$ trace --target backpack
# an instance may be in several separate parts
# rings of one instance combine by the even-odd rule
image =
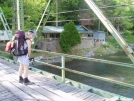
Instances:
[[[11,55],[16,56],[22,56],[27,54],[28,52],[28,46],[25,50],[24,47],[24,43],[26,43],[26,40],[29,38],[25,38],[25,32],[23,31],[18,31],[15,33],[15,37],[13,41],[13,46],[10,52]]]
[[[5,50],[6,52],[10,52],[10,51],[12,47],[12,41],[8,41],[6,45]]]

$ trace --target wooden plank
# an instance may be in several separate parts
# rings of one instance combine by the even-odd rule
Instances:
[[[27,94],[23,92],[19,89],[13,85],[9,82],[8,81],[4,81],[3,83],[2,81],[2,85],[7,88],[13,93],[21,99],[23,100],[34,101],[38,101],[36,100]]]
[[[63,84],[62,85],[63,87]],[[60,84],[60,86],[61,86],[61,85]]]
[[[57,88],[60,88],[62,87],[67,89],[69,89],[69,86],[64,84],[60,84],[59,86],[53,88],[56,90],[56,92],[57,92]],[[36,85],[38,85],[42,87],[42,86],[45,87],[43,86],[44,85],[44,82],[40,82],[39,80],[38,84],[36,83]],[[51,84],[51,82],[55,82],[51,80],[48,82],[48,84]],[[53,92],[51,88],[51,92]],[[39,81],[41,84],[39,84]],[[48,85],[46,86],[48,88]],[[33,81],[35,81],[34,79]],[[35,80],[38,81],[38,80]],[[49,86],[50,87],[50,86]],[[60,86],[60,87],[59,87]],[[67,86],[68,86],[68,87]],[[70,88],[71,88],[71,87]],[[47,89],[48,90],[48,89]],[[50,89],[49,90],[50,90]],[[62,92],[63,93],[63,92]],[[57,94],[57,93],[56,93]],[[61,94],[61,93],[60,94]],[[66,97],[66,96],[65,96]],[[77,100],[78,100],[78,99]]]
[[[83,91],[81,90],[76,88],[68,93],[71,95],[73,95],[77,93]]]
[[[1,92],[0,91],[0,96],[5,93],[11,92],[10,91],[6,89],[7,90],[5,90]]]
[[[47,97],[55,101],[69,101],[67,100],[66,99],[61,97],[61,96],[54,94],[54,93],[40,87],[35,85],[27,85],[31,88],[34,89],[42,94]]]
[[[73,95],[73,96],[78,97],[83,95],[87,92],[82,91],[80,92],[79,92]]]
[[[0,93],[0,98],[4,96],[6,96],[10,94],[9,90],[8,92],[4,93]]]
[[[2,101],[7,98],[15,96],[11,93],[7,94],[9,95],[2,96],[0,97],[0,101]]]
[[[50,81],[51,79],[40,74],[37,75],[39,76],[34,76],[35,79],[39,81],[45,82],[46,81]]]
[[[36,85],[28,85],[27,87],[30,87],[31,89],[34,89],[35,91],[39,92],[41,96],[41,94],[47,97],[47,98],[54,100],[54,101],[67,101],[66,99],[64,99],[63,98],[53,93],[53,92],[51,92]],[[15,75],[11,75],[11,77],[14,77],[14,80],[17,77]],[[49,100],[43,100],[43,101],[49,101]],[[21,85],[22,86],[22,85]],[[23,89],[23,88],[22,89]],[[51,100],[50,101],[51,101]]]
[[[43,85],[39,86],[45,89],[58,95],[59,96],[60,96],[68,100],[75,101],[84,101],[82,100],[81,100],[66,93],[58,89],[55,89],[55,87],[52,88],[52,87],[45,85]],[[65,85],[65,86],[67,85],[63,84],[61,85]],[[33,80],[35,79],[33,78],[32,78]]]
[[[63,92],[69,93],[69,94],[72,94],[72,91],[75,91],[76,89],[73,88],[68,89]],[[70,93],[71,92],[71,93]]]
[[[43,95],[33,89],[30,88],[22,84],[18,83],[14,82],[16,83],[13,83],[13,84],[24,92],[28,94],[38,100],[45,101],[53,101],[49,99]]]
[[[5,73],[1,71],[0,72],[0,76],[5,75]]]
[[[88,92],[80,96],[78,96],[78,98],[83,99],[83,100],[88,98],[92,96],[93,94],[94,93],[90,93]]]
[[[49,99],[38,92],[20,83],[19,84],[16,77],[18,76],[12,75],[11,76],[7,78],[8,77],[4,77],[5,79],[9,81],[13,81],[13,83],[12,84],[23,91],[24,92],[28,94],[38,100],[45,101],[53,101]]]
[[[25,87],[24,85],[20,84],[18,86],[18,79],[17,72],[18,71],[14,70],[14,65],[13,68],[10,70],[7,65],[2,65],[4,68],[2,72],[4,73],[9,77],[10,75],[12,79],[13,77],[13,79],[7,81],[16,81],[10,84],[12,84],[16,87],[22,90],[27,92],[27,94],[28,94],[33,97],[37,99],[40,99],[38,98],[37,97],[37,93],[35,93],[33,92],[37,92],[39,93],[38,95],[40,94],[49,98],[55,101],[69,101],[67,100],[74,101],[85,101],[83,100],[79,100],[81,99],[85,99],[87,101],[91,101],[89,100],[93,101],[96,100],[100,98],[100,101],[102,101],[100,95],[99,97],[94,94],[94,96],[89,96],[88,95],[86,91],[86,93],[81,90],[75,89],[74,88],[70,86],[65,84],[61,84],[55,80],[50,79],[42,76],[41,74],[33,72],[34,71],[29,71],[30,80],[34,81],[36,85],[29,85]],[[33,89],[29,91],[26,90],[29,89]],[[21,89],[24,87],[26,89]],[[80,92],[84,92],[82,93],[80,95]],[[33,93],[33,94],[30,95],[30,93]],[[5,76],[3,75],[3,77],[7,77]],[[7,75],[8,74],[9,72],[9,75]],[[31,88],[26,88],[29,87]],[[68,92],[70,93],[65,93]],[[6,82],[5,80],[4,82]],[[90,95],[90,91],[89,94]],[[21,85],[23,86],[20,86]]]
[[[1,92],[5,90],[6,90],[3,86],[1,89],[0,87],[0,92]]]
[[[67,92],[69,90],[73,89],[74,87],[67,85],[59,89],[65,92]]]
[[[101,101],[105,101],[106,99],[101,97],[94,94],[93,95],[83,100],[88,101],[97,101],[95,100]]]
[[[8,97],[7,99],[7,97],[3,100],[1,101],[21,101],[21,100],[17,98],[19,97],[14,96],[10,97]]]
[[[16,99],[6,99],[1,101],[23,101],[19,99],[14,98]]]
[[[44,82],[43,80],[43,84],[46,83],[44,84],[55,86],[62,84],[58,82],[50,79],[49,80]]]

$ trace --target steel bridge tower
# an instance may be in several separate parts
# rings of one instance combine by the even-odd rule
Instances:
[[[16,30],[24,30],[24,13],[23,4],[24,0],[14,0],[12,1],[13,5],[13,11],[14,9],[12,21],[13,24],[12,29],[14,33],[15,31]]]

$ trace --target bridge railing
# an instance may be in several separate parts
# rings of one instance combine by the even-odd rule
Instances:
[[[115,80],[114,80],[107,78],[91,74],[82,72],[80,71],[70,69],[65,67],[65,59],[68,58],[77,59],[90,61],[102,63],[115,65],[120,66],[131,68],[134,68],[134,64],[125,63],[112,61],[100,59],[85,57],[73,55],[71,55],[60,53],[46,51],[33,49],[33,51],[37,52],[41,52],[41,53],[43,52],[48,54],[60,56],[61,58],[61,66],[59,66],[47,63],[37,60],[35,61],[37,62],[41,64],[42,64],[52,67],[59,69],[62,71],[62,76],[61,74],[62,80],[62,82],[65,82],[66,77],[65,73],[66,75],[66,71],[77,74],[85,76],[96,79],[101,80],[108,82],[109,82],[120,85],[128,87],[134,88],[134,85],[132,84],[127,83]]]
[[[43,62],[39,60],[36,60],[37,63],[46,65],[52,67],[59,69],[62,71],[61,77],[62,77],[62,81],[61,79],[59,76],[51,74],[51,73],[46,72],[42,70],[31,67],[29,68],[32,69],[34,71],[41,73],[48,76],[48,75],[56,77],[57,80],[59,81],[59,80],[63,83],[68,83],[76,87],[77,88],[78,88],[82,89],[86,91],[90,91],[92,89],[91,93],[92,92],[94,93],[111,99],[111,101],[114,101],[121,98],[122,100],[123,101],[131,101],[130,98],[127,98],[120,95],[118,95],[104,91],[87,85],[80,83],[77,82],[72,80],[67,79],[65,73],[66,75],[66,71],[69,72],[77,74],[88,77],[104,81],[114,83],[112,84],[116,84],[132,88],[134,88],[134,85],[132,84],[127,83],[118,81],[116,80],[114,80],[103,77],[91,74],[82,72],[80,71],[70,69],[65,67],[65,59],[68,58],[84,60],[96,62],[110,64],[120,66],[131,68],[134,68],[134,64],[131,64],[119,62],[112,61],[100,59],[90,58],[80,56],[64,54],[62,53],[58,53],[46,51],[33,49],[32,51],[39,53],[46,56],[47,54],[49,57],[49,54],[53,56],[56,55],[56,56],[60,56],[61,58],[61,66],[54,65],[49,63]],[[7,59],[10,57],[10,54],[6,52],[0,51],[0,58],[2,58],[14,63],[17,63],[13,60],[11,59]],[[6,59],[5,57],[6,55]],[[43,53],[45,54],[42,54]],[[112,100],[113,99],[115,100]]]

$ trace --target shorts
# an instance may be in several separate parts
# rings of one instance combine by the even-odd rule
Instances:
[[[26,55],[20,56],[18,57],[18,61],[19,63],[24,65],[29,66],[29,58],[28,54]]]

